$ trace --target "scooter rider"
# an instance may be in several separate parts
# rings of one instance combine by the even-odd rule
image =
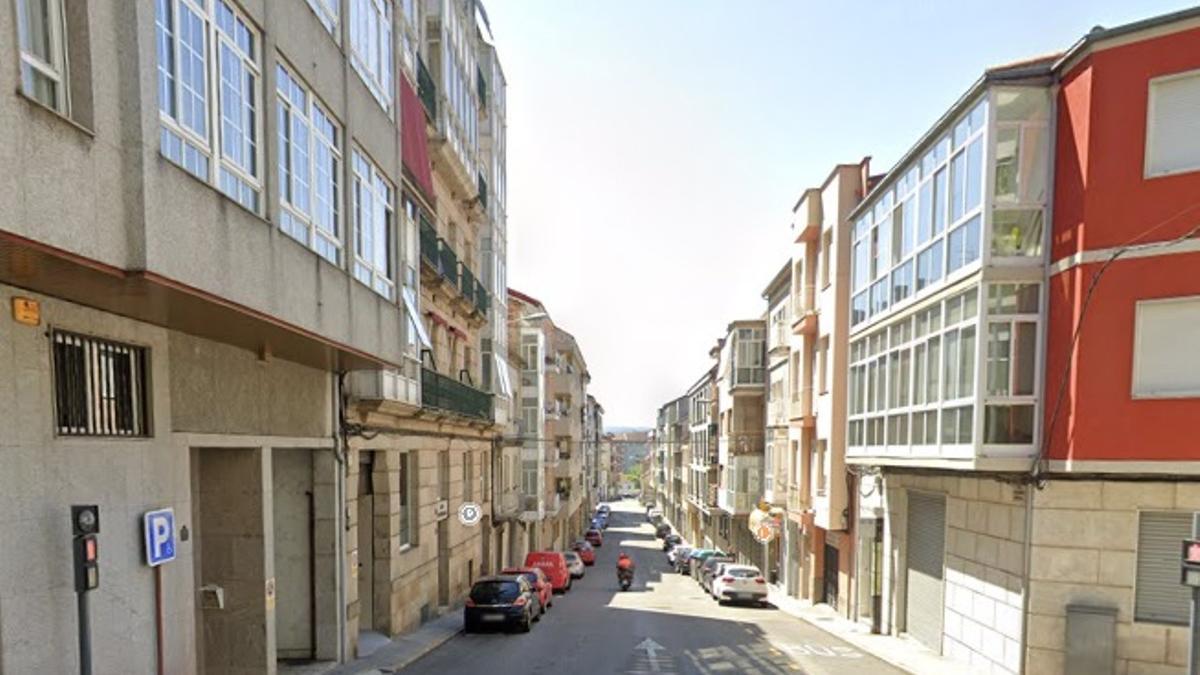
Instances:
[[[617,562],[617,574],[619,580],[624,574],[628,574],[631,579],[635,569],[635,565],[631,557],[630,557],[623,551],[621,551]]]

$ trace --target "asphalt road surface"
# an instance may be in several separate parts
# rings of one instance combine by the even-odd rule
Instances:
[[[717,605],[690,577],[670,572],[661,545],[636,502],[628,501],[616,504],[595,563],[566,595],[555,596],[554,605],[529,634],[503,633],[461,634],[400,672],[406,675],[462,674],[511,675],[641,674],[648,673],[703,675],[759,674],[763,675],[806,674],[888,675],[904,673],[814,626],[775,609]],[[620,592],[615,575],[615,562],[620,549],[634,557],[638,571],[634,585],[629,591]]]

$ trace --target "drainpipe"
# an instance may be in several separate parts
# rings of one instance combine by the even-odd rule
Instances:
[[[335,472],[334,497],[335,557],[335,574],[336,632],[337,636],[336,659],[338,663],[345,663],[349,654],[346,615],[346,586],[347,582],[346,567],[346,501],[345,497],[346,485],[346,442],[344,422],[345,418],[345,401],[343,396],[345,371],[334,371],[331,378],[332,412],[333,431],[332,429],[333,452],[336,463]]]

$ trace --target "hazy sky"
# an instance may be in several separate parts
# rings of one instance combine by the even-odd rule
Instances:
[[[804,188],[819,185],[833,165],[872,156],[872,172],[886,171],[989,66],[1067,48],[1095,25],[1113,26],[1186,7],[1176,0],[1076,0],[1049,2],[824,2],[653,0],[484,0],[508,81],[509,285],[543,300],[555,321],[578,338],[592,376],[590,390],[606,409],[606,425],[652,425],[657,406],[680,395],[711,366],[707,353],[731,319],[759,317],[766,310],[761,291],[786,260],[791,209]]]

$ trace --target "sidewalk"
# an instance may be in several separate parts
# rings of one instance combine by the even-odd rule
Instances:
[[[871,634],[869,627],[842,617],[827,605],[814,605],[807,601],[792,598],[772,587],[768,594],[768,600],[781,611],[803,620],[892,665],[917,675],[970,675],[987,672],[937,654],[915,640],[905,637]]]
[[[463,627],[462,611],[453,611],[425,624],[413,632],[395,637],[390,643],[377,649],[367,656],[345,664],[328,672],[327,675],[382,675],[398,671],[439,647],[461,632]]]

